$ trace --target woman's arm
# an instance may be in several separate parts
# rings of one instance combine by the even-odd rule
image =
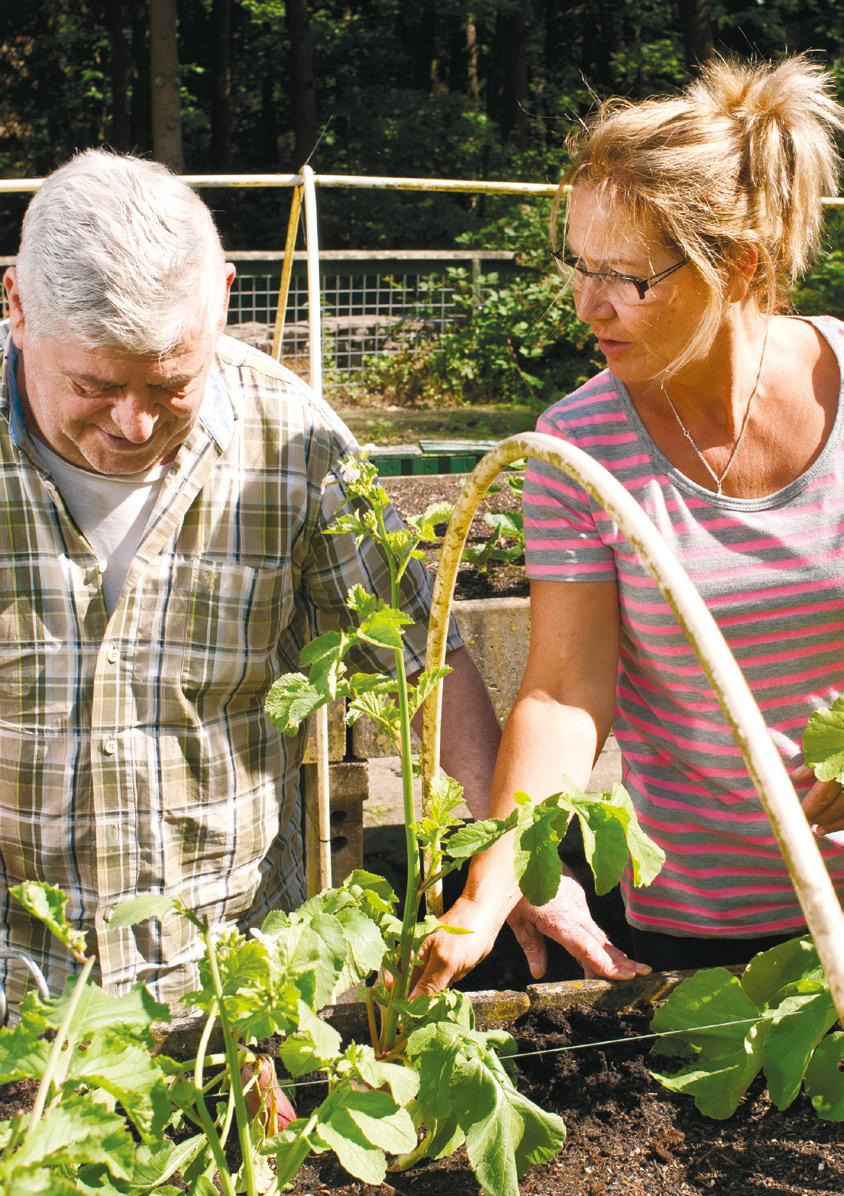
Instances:
[[[617,589],[613,583],[533,582],[531,590],[531,636],[529,656],[523,681],[503,736],[495,770],[490,815],[503,818],[513,807],[513,792],[523,790],[537,801],[563,788],[567,781],[585,790],[593,766],[611,726],[614,708],[618,649]],[[610,944],[589,914],[582,888],[570,877],[564,877],[557,898],[537,910],[522,899],[514,874],[512,835],[507,835],[472,862],[464,892],[442,919],[473,931],[468,936],[435,935],[426,944],[424,968],[414,991],[435,992],[466,973],[488,954],[503,923],[509,916],[535,976],[544,972],[542,934],[548,934],[568,949],[588,971],[610,978],[628,978],[648,968],[634,963]]]

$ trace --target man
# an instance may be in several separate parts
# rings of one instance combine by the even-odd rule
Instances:
[[[302,740],[284,740],[263,716],[263,699],[274,678],[294,668],[308,636],[349,621],[343,599],[353,584],[388,595],[388,574],[376,548],[324,533],[343,497],[335,467],[354,444],[343,424],[298,379],[269,358],[222,334],[234,268],[227,264],[209,211],[190,189],[159,165],[89,150],[49,176],[27,210],[17,264],[4,277],[9,303],[0,424],[0,783],[0,894],[3,943],[33,953],[57,992],[70,965],[63,950],[9,898],[8,888],[26,879],[45,879],[68,893],[70,918],[88,931],[104,985],[118,992],[142,978],[166,1001],[193,987],[198,945],[192,929],[176,916],[117,931],[106,924],[111,907],[137,892],[168,892],[213,921],[247,927],[273,907],[292,908],[304,898],[299,782]],[[461,721],[445,719],[460,741],[456,756],[473,800],[485,800],[498,729],[476,671],[454,633],[447,701],[459,703]],[[422,568],[408,574],[403,602],[420,623],[408,636],[408,668],[422,667],[428,587]],[[19,998],[21,969],[6,969],[10,1002]],[[375,655],[356,666],[385,668]]]

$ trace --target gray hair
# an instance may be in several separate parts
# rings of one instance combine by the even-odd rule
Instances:
[[[107,348],[140,355],[163,355],[173,351],[193,331],[211,332],[224,315],[225,260],[222,246],[210,210],[186,184],[160,164],[97,149],[82,152],[46,178],[26,209],[17,261],[17,277],[22,308],[30,335],[72,336],[90,348]]]

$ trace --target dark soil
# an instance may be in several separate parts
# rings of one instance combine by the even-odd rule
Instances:
[[[569,1133],[564,1151],[548,1164],[531,1168],[521,1182],[521,1196],[686,1196],[693,1193],[715,1193],[719,1196],[834,1196],[844,1191],[844,1158],[841,1125],[819,1121],[807,1099],[801,1097],[784,1113],[774,1109],[760,1081],[756,1083],[731,1119],[716,1122],[697,1113],[691,1100],[663,1090],[648,1074],[648,1043],[631,1041],[554,1053],[559,1047],[617,1040],[623,1035],[647,1034],[649,1013],[628,1015],[571,1009],[566,1011],[532,1011],[514,1027],[521,1052],[548,1051],[520,1060],[520,1089],[539,1105],[563,1115]],[[472,1196],[480,1191],[462,1150],[449,1159],[424,1164],[375,1188],[351,1180],[331,1155],[311,1159],[300,1172],[293,1191],[301,1196]]]
[[[387,478],[383,479],[384,486],[400,513],[405,517],[420,514],[433,503],[443,501],[454,504],[459,496],[464,478],[459,475],[434,475],[430,476]],[[528,595],[528,585],[523,566],[492,561],[485,572],[464,563],[459,570],[455,594],[456,599],[523,596]],[[520,509],[520,500],[505,484],[497,493],[490,495],[481,506],[470,530],[468,544],[478,548],[488,537],[490,530],[483,520],[484,511],[516,511]],[[435,573],[439,554],[435,548],[427,553],[426,565],[431,573]]]

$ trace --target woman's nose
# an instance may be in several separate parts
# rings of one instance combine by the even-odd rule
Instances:
[[[606,297],[600,282],[592,278],[585,278],[574,294],[575,311],[579,319],[587,323],[593,318],[609,318],[613,313],[613,306]]]

